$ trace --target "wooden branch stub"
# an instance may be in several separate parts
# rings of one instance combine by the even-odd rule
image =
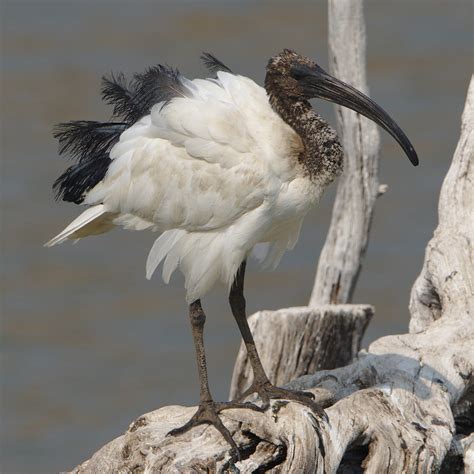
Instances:
[[[279,387],[297,377],[323,369],[331,369],[350,363],[359,350],[362,337],[373,314],[373,307],[368,305],[326,305],[318,307],[299,307],[283,309],[276,311],[260,311],[250,317],[249,322],[262,363],[270,380]],[[253,375],[244,344],[242,343],[235,363],[230,392],[231,400],[239,395],[253,382]]]

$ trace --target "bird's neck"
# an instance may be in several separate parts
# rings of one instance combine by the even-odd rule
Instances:
[[[343,160],[343,151],[336,133],[333,128],[313,110],[309,102],[303,99],[299,100],[284,98],[270,92],[269,99],[272,107],[275,111],[300,137],[304,146],[304,150],[299,159],[311,179],[325,185],[329,184],[342,172]]]

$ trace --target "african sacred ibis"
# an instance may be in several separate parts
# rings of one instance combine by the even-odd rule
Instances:
[[[311,60],[287,49],[269,60],[264,89],[250,79],[236,74],[210,54],[202,55],[206,66],[216,74],[216,78],[187,80],[177,70],[161,65],[151,68],[127,82],[122,74],[103,79],[102,97],[113,106],[114,122],[76,121],[59,125],[55,134],[60,144],[60,153],[69,153],[78,159],[54,184],[58,197],[87,206],[86,210],[58,235],[48,242],[48,246],[105,232],[116,226],[134,230],[148,229],[161,232],[147,258],[146,272],[148,279],[163,260],[163,278],[167,283],[176,267],[184,274],[200,382],[200,408],[188,423],[170,433],[175,436],[200,423],[212,423],[238,454],[237,446],[217,415],[222,409],[240,407],[267,409],[271,398],[286,398],[310,406],[320,417],[325,415],[308,394],[277,388],[270,383],[261,364],[246,318],[243,290],[246,260],[256,244],[265,244],[268,250],[262,264],[275,268],[285,251],[295,245],[304,216],[318,200],[325,189],[342,171],[343,152],[336,133],[311,107],[309,98],[322,98],[350,108],[376,122],[396,139],[414,165],[419,164],[416,152],[407,137],[383,109],[357,90],[331,76]],[[200,300],[218,280],[228,285],[230,305],[244,340],[254,372],[254,382],[242,398],[255,391],[263,401],[263,407],[237,402],[215,403],[209,391],[203,339],[205,317]]]

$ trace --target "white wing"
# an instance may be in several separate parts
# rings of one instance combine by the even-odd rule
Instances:
[[[219,72],[219,80],[185,81],[190,96],[174,98],[167,104],[156,104],[151,113],[122,134],[119,142],[113,148],[110,155],[113,160],[104,180],[88,193],[85,204],[103,203],[108,211],[120,214],[117,222],[126,226],[131,216],[140,218],[159,230],[180,229],[193,232],[213,230],[230,225],[246,213],[276,198],[282,185],[291,180],[295,172],[290,160],[295,154],[295,150],[288,149],[288,143],[293,143],[296,149],[300,143],[296,133],[273,112],[263,89],[247,78]]]
[[[302,150],[302,142],[294,131],[272,110],[264,89],[245,77],[220,72],[216,80],[182,80],[187,92],[167,103],[156,104],[148,115],[124,132],[110,154],[112,161],[103,180],[87,193],[83,204],[101,206],[102,220],[131,229],[141,230],[148,228],[163,231],[151,250],[147,262],[147,277],[151,275],[159,263],[164,259],[163,276],[166,282],[178,265],[184,274],[188,302],[199,298],[218,280],[231,284],[238,267],[258,242],[269,242],[273,247],[265,261],[275,266],[284,251],[297,237],[302,219],[308,208],[308,181],[297,175],[295,161]],[[74,226],[74,232],[59,235],[61,239],[88,234],[87,227],[79,233]],[[94,221],[90,225],[93,232],[97,226]],[[86,215],[78,221],[89,222]]]

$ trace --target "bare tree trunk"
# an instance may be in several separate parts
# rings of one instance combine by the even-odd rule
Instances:
[[[242,460],[234,464],[229,457],[228,445],[213,427],[200,426],[179,437],[166,437],[166,432],[186,422],[196,409],[173,406],[160,409],[142,416],[131,425],[126,433],[102,448],[91,459],[74,469],[75,473],[130,472],[242,472],[267,471],[287,473],[301,472],[332,473],[364,468],[367,473],[407,473],[456,472],[454,466],[464,465],[466,473],[474,470],[474,307],[474,231],[472,223],[474,212],[473,182],[474,178],[474,78],[472,78],[463,118],[462,134],[452,164],[441,191],[438,228],[428,246],[423,269],[413,288],[411,301],[412,333],[385,337],[376,341],[350,365],[330,371],[323,371],[297,379],[288,386],[312,391],[318,401],[327,407],[328,422],[319,422],[305,406],[281,400],[273,401],[271,409],[263,413],[246,410],[229,410],[220,415],[242,451]]]
[[[376,199],[380,192],[378,179],[379,133],[376,125],[371,121],[347,108],[336,106],[338,132],[345,154],[344,171],[339,181],[330,228],[320,257],[315,281],[310,301],[310,306],[329,303],[333,304],[350,303],[361,267],[361,263],[367,247],[372,217]],[[368,90],[366,75],[366,35],[363,11],[363,0],[329,0],[329,66],[333,75],[367,94]]]

